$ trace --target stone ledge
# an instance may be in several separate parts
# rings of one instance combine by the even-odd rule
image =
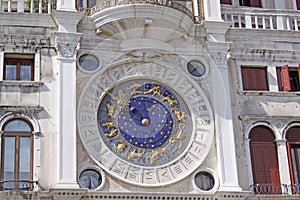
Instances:
[[[24,87],[22,86],[27,87],[39,87],[43,85],[43,82],[33,81],[17,81],[3,80],[5,81],[0,81],[0,86],[15,86]]]

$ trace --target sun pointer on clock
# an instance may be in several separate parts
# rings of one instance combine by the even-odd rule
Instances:
[[[129,103],[130,97],[129,97],[125,94],[124,93],[122,90],[118,90],[118,95],[116,96],[112,96],[112,106],[120,112],[120,111],[124,111],[129,105]]]

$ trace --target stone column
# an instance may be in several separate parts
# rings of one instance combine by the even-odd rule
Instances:
[[[289,164],[287,155],[286,140],[276,140],[277,149],[278,161],[279,169],[280,173],[280,180],[282,184],[285,184],[290,185],[291,183],[290,175]],[[285,192],[287,192],[286,190]]]
[[[56,42],[56,47],[58,51],[58,84],[59,86],[58,91],[59,117],[58,154],[59,159],[58,162],[58,181],[57,188],[78,188],[76,177],[77,172],[76,165],[76,51],[78,47],[81,34],[77,33],[70,33],[56,32],[55,36]]]
[[[211,56],[211,65],[210,72],[211,80],[210,84],[212,97],[212,102],[214,113],[216,142],[217,146],[220,180],[220,191],[242,191],[239,185],[238,181],[237,162],[236,158],[235,141],[232,118],[232,113],[230,92],[229,72],[226,58],[230,47],[230,43],[225,42],[225,34],[230,25],[226,23],[214,22],[204,22],[205,29],[209,36],[209,42],[207,42],[207,48],[208,52]]]

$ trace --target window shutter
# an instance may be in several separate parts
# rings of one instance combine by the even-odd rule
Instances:
[[[268,89],[268,84],[266,72],[266,68],[260,67],[242,67],[242,75],[243,89],[246,90],[260,90],[267,91]]]
[[[264,164],[263,156],[263,151],[262,144],[254,142],[252,143],[251,144],[251,154],[252,170],[253,174],[254,184],[265,183],[266,183],[266,176]]]
[[[252,166],[253,178],[254,184],[271,184],[274,188],[267,192],[275,194],[281,193],[281,188],[276,186],[280,184],[279,170],[277,154],[276,145],[274,141],[275,139],[273,132],[268,127],[262,126],[257,126],[251,130],[249,135],[250,143],[251,160]],[[261,191],[258,187],[257,193],[265,191],[261,187]]]
[[[286,65],[282,67],[280,72],[281,80],[282,87],[282,91],[287,92],[291,90],[290,80],[289,73],[288,65]]]
[[[250,3],[251,7],[261,7],[261,0],[250,0]]]
[[[298,79],[299,83],[298,81],[299,85],[299,89],[300,87],[300,65],[299,63],[298,70],[298,77],[299,81]]]
[[[264,68],[261,69],[257,68],[259,69],[255,69],[255,79],[256,87],[254,87],[260,90],[268,90],[267,78],[266,77],[266,72]]]
[[[231,5],[231,3],[232,5],[231,0],[221,0],[221,2],[220,0],[221,4],[227,4]]]

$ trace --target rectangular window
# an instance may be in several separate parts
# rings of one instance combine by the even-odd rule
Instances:
[[[34,79],[34,56],[30,54],[5,54],[4,59],[4,65],[3,80],[23,81],[33,81]]]
[[[297,10],[300,10],[300,0],[296,0]]]
[[[261,1],[259,0],[240,0],[240,4],[241,6],[256,7],[260,7],[261,9]]]
[[[278,67],[277,70],[278,88],[279,91],[290,92],[296,91],[300,91],[299,79],[300,75],[300,65],[298,68],[294,67],[288,67],[288,65],[284,65],[286,66]]]
[[[267,68],[265,67],[245,67],[245,66],[241,68],[242,75],[243,89],[244,90],[250,90],[259,91],[257,90],[264,91],[268,91],[267,71]]]

